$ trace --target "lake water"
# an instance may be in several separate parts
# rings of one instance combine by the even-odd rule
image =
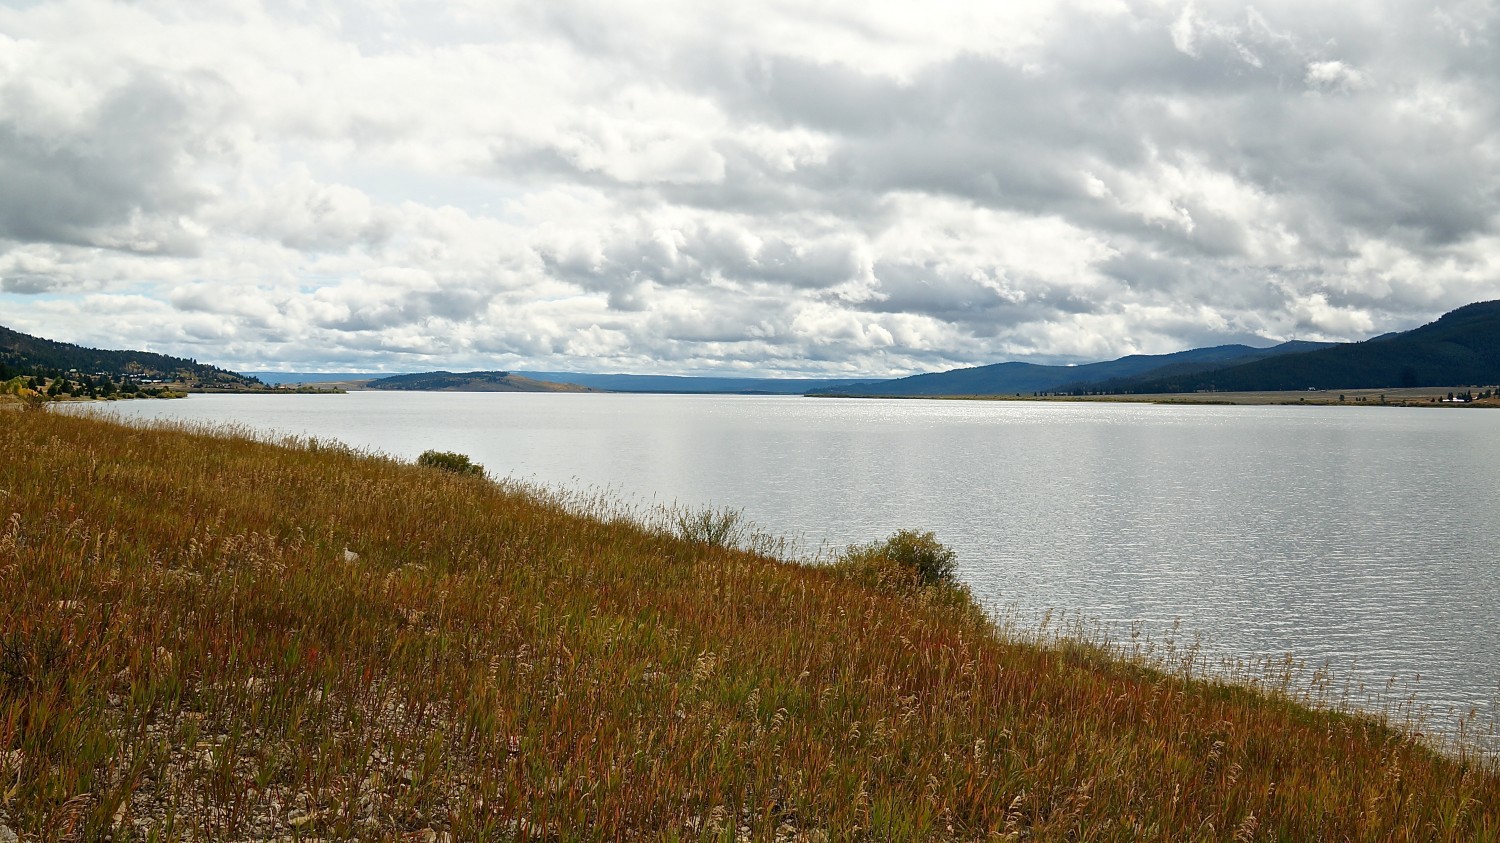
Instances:
[[[120,402],[109,407],[122,416],[239,423],[261,429],[335,439],[409,458],[429,448],[466,452],[495,475],[611,492],[637,501],[732,506],[769,532],[836,546],[882,538],[898,528],[930,529],[959,553],[961,575],[982,602],[1032,621],[1047,609],[1083,614],[1120,639],[1136,624],[1157,638],[1180,621],[1179,640],[1201,632],[1207,652],[1250,657],[1288,653],[1374,688],[1395,677],[1399,696],[1411,690],[1437,714],[1477,707],[1482,723],[1493,723],[1500,682],[1500,411],[1419,408],[1162,406],[1135,404],[819,399],[792,397],[411,393],[362,392],[339,396],[198,395],[185,400]]]

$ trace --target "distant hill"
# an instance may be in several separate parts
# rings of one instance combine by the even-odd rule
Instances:
[[[756,394],[801,395],[810,391],[877,381],[846,379],[757,378],[620,374],[600,374],[522,371],[515,374],[547,381],[576,384],[614,392]]]
[[[1272,347],[1256,349],[1254,353],[1236,357],[1213,359],[1182,360],[1151,369],[1139,375],[1094,380],[1088,379],[1063,385],[1054,391],[1063,393],[1078,392],[1130,392],[1132,386],[1145,381],[1189,377],[1199,373],[1223,370],[1227,366],[1242,365],[1254,361],[1293,355],[1336,347],[1337,343],[1292,340]]]
[[[275,386],[287,384],[295,385],[311,383],[360,382],[391,376],[392,373],[374,372],[289,372],[267,371],[247,371],[242,374],[254,377],[268,384]]]
[[[818,390],[819,395],[930,396],[951,395],[1014,395],[1080,389],[1085,385],[1106,382],[1123,382],[1150,373],[1167,371],[1187,373],[1218,369],[1227,364],[1302,352],[1329,344],[1290,342],[1268,348],[1256,348],[1244,345],[1224,345],[1159,355],[1131,355],[1114,360],[1075,366],[1051,366],[1017,362],[1009,362],[912,376],[895,380]]]
[[[1461,307],[1428,324],[1405,332],[1385,335],[1357,343],[1239,364],[1201,373],[1142,378],[1127,384],[1125,391],[1140,393],[1212,391],[1254,391],[1488,385],[1500,383],[1500,301],[1487,301]]]
[[[71,370],[89,374],[103,373],[116,378],[127,376],[193,383],[210,388],[243,388],[264,386],[257,380],[238,373],[192,360],[148,352],[121,350],[101,350],[35,337],[0,326],[0,366],[13,372],[67,372]]]
[[[462,373],[437,371],[433,372],[397,375],[372,380],[365,386],[370,389],[402,391],[495,392],[561,392],[576,393],[597,391],[584,386],[537,380],[509,372],[495,371],[481,371]]]

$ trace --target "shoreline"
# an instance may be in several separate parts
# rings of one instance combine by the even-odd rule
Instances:
[[[1231,406],[1305,406],[1491,408],[1500,407],[1500,397],[1462,401],[1444,400],[1449,393],[1461,393],[1474,387],[1387,389],[1360,389],[1305,391],[1074,395],[906,395],[806,393],[802,394],[723,392],[615,391],[598,389],[575,392],[533,390],[393,389],[370,389],[366,381],[333,381],[301,384],[298,388],[275,387],[263,390],[239,389],[188,389],[182,394],[346,394],[358,392],[381,393],[469,394],[567,394],[728,396],[881,400],[986,401]]]
[[[1460,394],[1474,386],[1386,389],[1362,389],[1290,391],[1076,395],[944,395],[808,394],[814,398],[915,399],[955,401],[1080,402],[1108,403],[1233,405],[1238,406],[1343,406],[1390,407],[1500,407],[1500,398],[1458,402],[1444,401],[1449,393]]]

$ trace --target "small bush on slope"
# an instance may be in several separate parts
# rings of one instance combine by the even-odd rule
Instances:
[[[678,536],[689,542],[719,548],[737,548],[745,535],[746,529],[741,511],[726,508],[718,509],[706,507],[698,510],[687,508],[678,509],[671,512],[671,520]]]
[[[483,475],[483,466],[472,462],[468,456],[460,453],[431,450],[427,450],[418,457],[417,464],[425,467],[434,468],[462,475]]]
[[[935,533],[910,530],[900,530],[883,541],[849,547],[835,563],[838,568],[852,574],[872,586],[901,589],[956,585],[956,553],[936,539]]]

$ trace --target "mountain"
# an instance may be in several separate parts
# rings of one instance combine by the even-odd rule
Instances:
[[[524,371],[516,373],[531,378],[561,383],[571,383],[615,392],[772,394],[801,395],[810,391],[873,382],[849,379],[752,378],[619,374],[598,374]]]
[[[1158,355],[1131,355],[1114,360],[1075,366],[1050,366],[1017,362],[1009,362],[912,376],[900,379],[815,391],[819,395],[928,396],[955,395],[1012,395],[1057,391],[1070,391],[1105,382],[1122,382],[1151,373],[1166,371],[1189,373],[1218,369],[1228,364],[1306,351],[1311,347],[1322,347],[1327,344],[1291,342],[1268,348],[1258,348],[1242,345],[1225,345]]]
[[[510,374],[541,381],[563,384],[574,384],[604,391],[621,392],[696,394],[754,394],[801,395],[811,390],[868,382],[851,379],[770,378],[734,378],[730,377],[584,373],[568,372],[514,371]],[[247,373],[273,385],[284,384],[368,381],[393,376],[382,373],[328,372],[314,373],[257,371]]]
[[[235,388],[264,387],[259,381],[234,372],[188,359],[147,352],[120,350],[101,350],[35,337],[0,326],[0,368],[26,373],[75,370],[89,374],[104,373],[116,378],[126,376],[183,382],[209,388]]]
[[[1262,391],[1484,385],[1500,383],[1500,301],[1487,301],[1463,306],[1426,325],[1404,332],[1379,336],[1362,342],[1238,364],[1211,371],[1187,375],[1142,378],[1129,383],[1127,391],[1141,393],[1212,391]]]
[[[1064,385],[1053,391],[1065,393],[1084,392],[1102,393],[1131,392],[1134,385],[1149,380],[1153,381],[1172,378],[1184,378],[1200,373],[1214,371],[1259,360],[1298,354],[1331,348],[1337,343],[1292,340],[1267,348],[1255,349],[1253,353],[1233,358],[1190,360],[1171,363],[1147,371],[1142,374],[1123,377],[1114,377],[1103,380],[1086,380]]]
[[[283,372],[263,371],[246,371],[242,374],[254,377],[272,386],[305,384],[309,383],[362,382],[390,376],[392,373],[368,372]]]
[[[380,390],[409,391],[488,392],[562,392],[579,393],[596,391],[583,386],[537,380],[509,372],[491,371],[481,371],[462,373],[437,371],[433,372],[389,376],[370,381],[365,388]]]

